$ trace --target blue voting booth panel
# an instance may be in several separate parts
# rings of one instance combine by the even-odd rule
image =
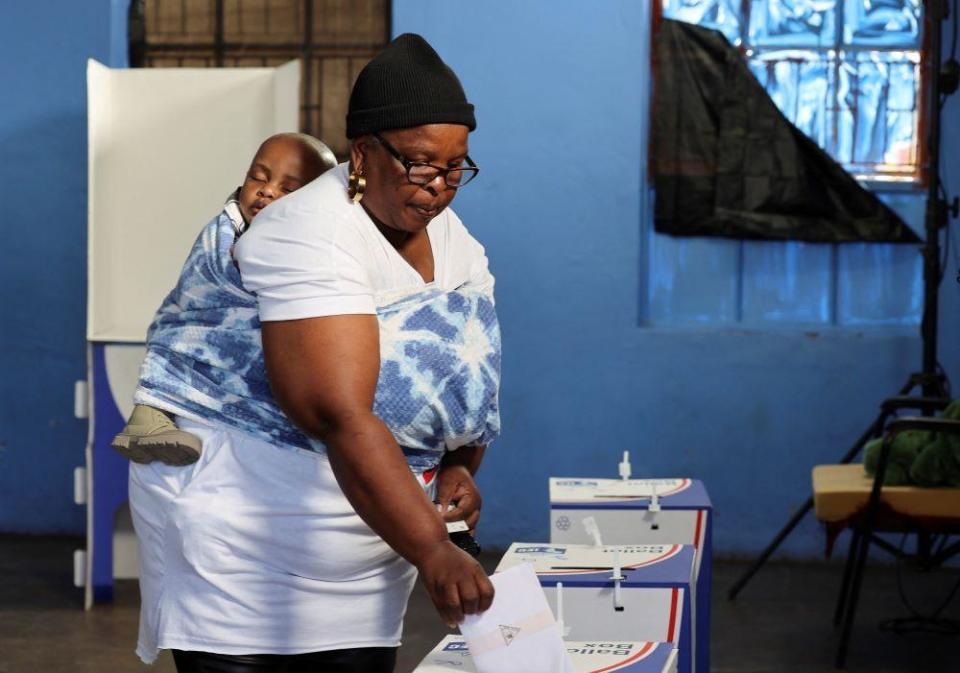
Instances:
[[[502,571],[520,563],[531,563],[551,605],[557,606],[558,585],[562,584],[564,624],[570,628],[570,640],[598,639],[604,642],[640,640],[671,643],[678,651],[678,669],[680,673],[691,673],[693,669],[692,654],[692,594],[695,551],[691,545],[608,545],[601,547],[586,545],[522,543],[512,543],[496,570]],[[615,549],[620,549],[622,579],[618,596],[610,567]],[[641,561],[631,557],[632,552],[643,556]]]
[[[693,656],[695,673],[709,673],[710,631],[710,600],[712,577],[712,529],[713,507],[703,481],[692,479],[668,479],[632,480],[636,483],[656,485],[660,511],[650,511],[650,498],[643,496],[619,497],[610,494],[622,480],[578,478],[550,478],[550,517],[551,543],[590,544],[592,540],[584,524],[585,519],[592,516],[606,545],[644,544],[676,544],[691,545],[696,551],[693,599]]]
[[[117,512],[128,500],[128,461],[110,447],[111,438],[126,424],[122,409],[128,402],[118,403],[114,390],[127,390],[128,386],[111,385],[111,374],[108,370],[107,350],[113,345],[102,343],[90,343],[91,368],[89,384],[92,402],[90,421],[92,427],[88,469],[88,508],[90,508],[87,555],[88,570],[87,583],[93,603],[111,602],[113,598],[114,569],[113,546],[114,523]],[[113,372],[115,382],[117,376],[129,376],[128,372]],[[120,345],[112,347],[125,349],[131,346]]]

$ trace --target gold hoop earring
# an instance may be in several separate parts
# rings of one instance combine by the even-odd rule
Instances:
[[[366,185],[366,180],[362,173],[362,171],[359,173],[352,171],[349,176],[347,193],[349,198],[355,203],[359,203],[363,197]]]

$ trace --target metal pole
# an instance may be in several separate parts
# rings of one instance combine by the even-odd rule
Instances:
[[[128,65],[132,68],[144,67],[146,63],[145,55],[146,51],[146,25],[143,0],[133,0],[128,9],[128,35],[129,39],[128,54]]]
[[[314,5],[313,0],[304,0],[304,22],[302,56],[303,60],[303,83],[301,107],[304,117],[301,130],[306,133],[318,136],[323,132],[320,128],[314,129],[313,116],[315,108],[313,104],[313,39]]]
[[[935,381],[938,364],[937,359],[938,303],[941,272],[940,259],[939,232],[943,224],[944,209],[940,194],[940,156],[941,87],[940,82],[941,58],[941,27],[948,8],[946,0],[928,0],[925,11],[929,50],[927,65],[930,80],[929,113],[929,124],[927,138],[928,161],[927,166],[928,189],[925,216],[925,243],[923,249],[924,275],[924,305],[921,332],[923,347],[922,371],[924,375],[923,389],[925,395],[935,396],[941,393]]]
[[[215,61],[216,67],[223,67],[224,63],[224,45],[225,39],[224,4],[223,0],[216,0],[215,4],[214,29],[214,43]]]
[[[862,524],[855,524],[859,530],[859,545],[853,545],[856,558],[847,595],[839,646],[836,654],[834,667],[841,670],[845,668],[846,656],[854,622],[869,548],[872,539],[881,497],[881,492],[892,444],[896,434],[891,432],[886,435],[879,456],[870,498]]]

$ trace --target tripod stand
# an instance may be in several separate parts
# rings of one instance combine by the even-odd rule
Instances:
[[[941,118],[942,97],[953,93],[957,87],[956,76],[957,63],[952,59],[942,68],[942,25],[949,12],[948,0],[927,0],[925,12],[928,34],[930,80],[929,99],[929,124],[927,138],[928,165],[927,170],[928,185],[925,218],[925,242],[922,249],[924,298],[921,331],[923,350],[921,371],[911,374],[896,396],[883,401],[879,414],[841,459],[839,463],[851,463],[870,439],[880,436],[890,416],[902,409],[916,409],[928,416],[941,407],[942,400],[948,396],[949,385],[945,375],[939,369],[937,358],[938,293],[942,272],[940,258],[939,232],[946,227],[949,214],[957,218],[960,207],[956,198],[949,204],[941,194],[940,168]],[[796,510],[788,521],[728,592],[728,599],[733,600],[813,507],[813,496]],[[919,388],[923,396],[910,395]],[[850,578],[845,576],[843,594]]]

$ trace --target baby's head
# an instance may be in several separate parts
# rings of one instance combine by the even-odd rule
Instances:
[[[249,168],[239,193],[239,207],[244,220],[249,224],[262,208],[307,184],[327,170],[337,165],[336,158],[328,147],[312,136],[299,133],[282,133],[270,137],[262,143]]]

